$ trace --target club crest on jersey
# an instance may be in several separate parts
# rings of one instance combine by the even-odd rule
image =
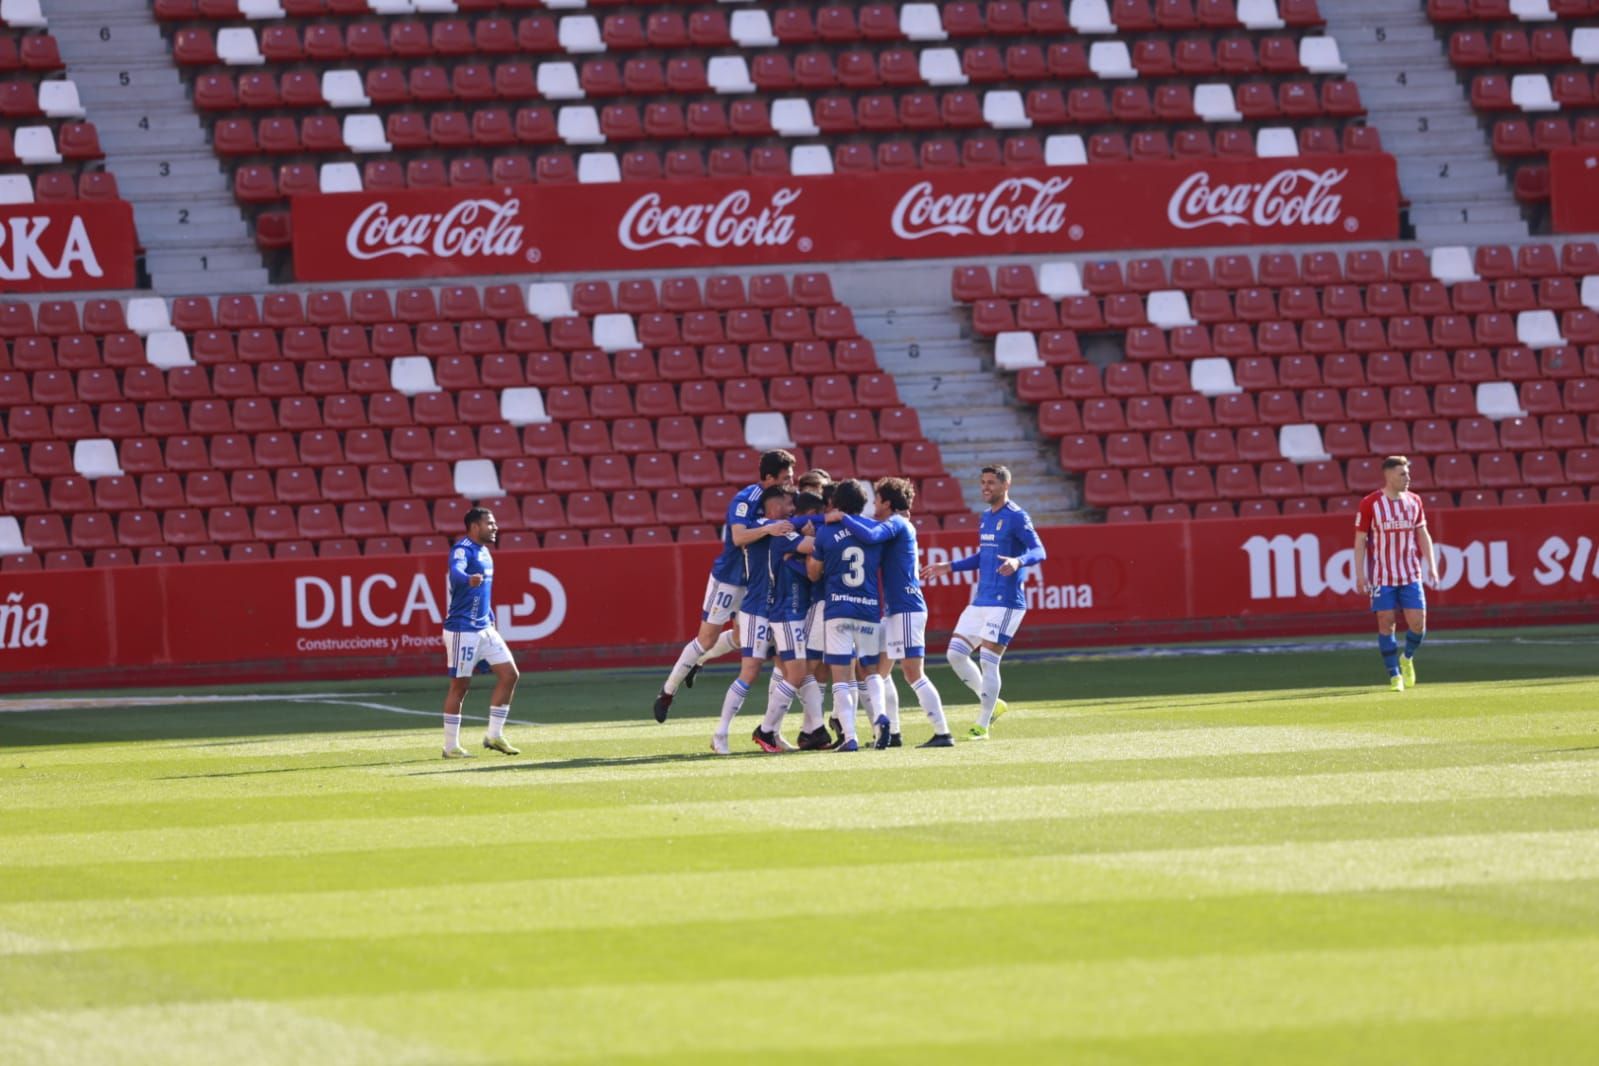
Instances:
[[[996,531],[999,531],[1003,529],[1003,521],[1002,519],[996,522]]]

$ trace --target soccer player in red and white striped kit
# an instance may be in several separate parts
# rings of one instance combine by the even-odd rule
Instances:
[[[1355,518],[1354,567],[1359,590],[1371,597],[1371,610],[1376,614],[1379,648],[1394,692],[1416,684],[1414,658],[1426,632],[1426,602],[1422,577],[1436,587],[1439,577],[1436,554],[1426,523],[1423,500],[1408,489],[1411,481],[1409,461],[1405,456],[1387,456],[1382,465],[1385,486],[1362,499]],[[1402,657],[1395,637],[1396,610],[1403,610],[1408,631]]]

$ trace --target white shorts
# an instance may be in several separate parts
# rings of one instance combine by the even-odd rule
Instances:
[[[702,610],[702,620],[719,626],[725,625],[740,608],[745,590],[742,586],[719,582],[713,576],[708,579]]]
[[[925,658],[927,611],[917,611],[894,614],[887,617],[883,624],[883,649],[891,661]]]
[[[825,657],[825,600],[820,599],[813,603],[808,613],[804,628],[805,637],[809,658],[820,662]]]
[[[825,623],[826,662],[831,665],[850,665],[858,660],[863,666],[874,666],[880,655],[881,623],[849,618],[829,618]]]
[[[769,625],[781,661],[805,661],[808,657],[806,623],[802,621],[773,621]]]
[[[968,605],[963,611],[954,628],[954,633],[965,636],[975,636],[978,640],[997,643],[1002,646],[1008,645],[1018,629],[1026,613],[1025,608]]]
[[[770,624],[766,618],[748,613],[740,613],[737,620],[737,629],[741,655],[745,658],[768,659],[772,653],[772,636]]]
[[[485,662],[492,666],[512,661],[512,653],[495,627],[491,626],[483,630],[474,632],[461,632],[445,631],[443,635],[447,666],[447,676],[454,678],[470,678],[479,662]]]

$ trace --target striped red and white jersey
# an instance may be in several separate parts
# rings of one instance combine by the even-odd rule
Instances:
[[[1416,532],[1426,525],[1423,502],[1417,494],[1407,491],[1391,499],[1380,489],[1363,498],[1356,515],[1355,530],[1367,533],[1367,563],[1369,580],[1373,586],[1398,586],[1420,581],[1423,575],[1422,561],[1419,553]]]

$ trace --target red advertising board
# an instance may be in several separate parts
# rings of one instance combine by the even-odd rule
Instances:
[[[1586,233],[1599,232],[1599,148],[1560,148],[1550,153],[1551,202],[1553,226],[1558,233]]]
[[[1391,239],[1398,235],[1399,190],[1394,160],[1383,153],[1282,159],[1217,160],[708,180],[695,182],[501,186],[493,188],[295,196],[292,209],[295,273],[299,281],[339,281],[453,275],[641,269],[1078,252],[1135,248]]]
[[[78,201],[63,203],[12,204],[0,206],[0,292],[77,291],[95,289],[125,289],[134,287],[137,241],[131,204],[119,201]]]
[[[149,681],[225,676],[263,679],[382,672],[428,672],[440,666],[444,558],[371,558],[0,574],[0,690],[82,685],[92,678]],[[1212,522],[1042,528],[1049,557],[1026,582],[1029,612],[1016,646],[1123,642],[1184,633],[1197,636],[1366,629],[1365,602],[1354,589],[1351,515]],[[714,545],[667,545],[496,554],[495,595],[499,628],[530,667],[664,662],[697,625],[700,597]],[[1599,620],[1599,504],[1439,511],[1429,519],[1440,551],[1441,584],[1429,593],[1438,627],[1493,617]],[[933,631],[947,632],[970,595],[969,575],[956,573],[927,588]],[[925,538],[924,560],[935,561],[974,550],[971,535],[937,534]]]

